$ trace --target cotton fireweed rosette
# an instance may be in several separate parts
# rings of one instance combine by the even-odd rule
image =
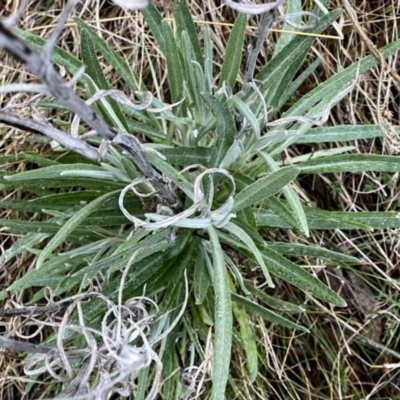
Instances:
[[[129,10],[139,10],[144,9],[149,6],[152,2],[152,0],[112,0],[113,3],[121,7],[125,8]]]

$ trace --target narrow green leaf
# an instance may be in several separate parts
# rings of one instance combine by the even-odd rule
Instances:
[[[235,261],[234,261],[229,257],[227,253],[225,253],[225,261],[232,273],[234,274],[236,281],[235,283],[245,295],[249,295],[250,293],[247,289],[244,281],[242,273],[243,273],[241,266],[236,265]],[[220,237],[223,242],[224,238],[220,236]],[[219,235],[221,234],[221,231],[218,231]],[[231,282],[231,286],[232,288],[232,284]]]
[[[256,78],[265,82],[262,91],[265,101],[269,105],[277,106],[281,99],[300,67],[304,64],[304,60],[316,38],[311,36],[296,36],[274,57],[268,63],[258,74]],[[319,34],[324,31],[337,19],[342,10],[334,10],[321,18],[317,27],[311,32]],[[257,101],[252,108],[253,112],[258,116],[262,108],[261,101]]]
[[[282,27],[282,30],[286,32],[281,34],[280,34],[274,50],[273,57],[277,55],[290,41],[296,37],[296,34],[285,33],[290,31],[294,31],[297,29],[285,22]],[[300,25],[302,19],[301,15],[302,9],[302,4],[301,0],[292,0],[287,3],[285,13],[287,14],[285,15],[298,14],[298,16],[290,19],[290,22]]]
[[[306,217],[299,197],[291,185],[286,185],[282,190],[283,195],[284,195],[291,210],[287,214],[289,218],[294,218],[296,222],[296,228],[307,237],[309,236],[309,230]],[[259,153],[266,163],[271,171],[278,171],[279,169],[278,165],[271,156],[264,152],[259,152]]]
[[[145,400],[146,398],[146,392],[148,388],[148,384],[150,379],[150,369],[148,368],[144,368],[139,371],[137,379],[138,381],[135,393],[135,399],[138,400]]]
[[[80,54],[84,63],[85,67],[85,71],[93,80],[99,89],[107,90],[111,88],[104,75],[101,67],[92,41],[86,29],[82,28],[80,32],[81,36],[81,50]]]
[[[207,294],[208,289],[211,283],[210,278],[208,274],[207,266],[205,261],[203,251],[199,249],[194,270],[194,278],[193,276],[194,288],[195,300],[198,305],[202,304]]]
[[[210,167],[219,167],[227,152],[228,152],[234,141],[236,133],[236,128],[233,117],[228,108],[224,106],[219,102],[217,101],[215,97],[207,93],[202,93],[202,96],[205,102],[212,112],[216,119],[217,123],[215,144],[214,142],[210,157]]]
[[[237,191],[238,192],[242,191],[244,189],[248,186],[253,184],[254,183],[254,179],[249,175],[249,176],[240,172],[236,172],[233,174],[235,181],[235,183]]]
[[[184,274],[185,270],[191,270],[195,260],[192,253],[197,251],[199,245],[200,239],[191,237],[193,238],[189,245],[186,246],[186,250],[180,257],[171,280],[166,289],[160,309],[160,315],[169,314],[175,307],[179,307],[178,304],[180,304],[183,299],[183,295],[185,291],[184,278]]]
[[[45,167],[53,165],[59,165],[60,163],[51,159],[48,157],[42,157],[38,155],[29,153],[24,153],[27,161],[36,164],[41,167]]]
[[[51,109],[61,111],[69,111],[68,106],[67,108],[64,104],[57,100],[41,100],[43,101],[38,101],[36,104],[37,107]],[[60,127],[61,126],[59,123],[56,125]]]
[[[317,210],[307,207],[305,209],[308,224],[311,229],[331,229],[354,230],[360,229],[364,230],[396,228],[400,227],[400,219],[396,212],[345,212],[335,211]],[[255,214],[258,227],[290,228],[291,226],[285,222],[280,218],[268,210],[258,210]]]
[[[213,48],[211,40],[209,31],[207,27],[204,27],[203,30],[204,52],[205,56],[204,61],[204,79],[207,92],[212,93],[213,77]]]
[[[85,72],[93,81],[99,90],[108,90],[112,88],[110,84],[107,81],[104,75],[97,56],[96,51],[91,38],[85,28],[81,28],[81,56],[85,66]],[[93,104],[93,107],[97,108],[105,120],[109,125],[124,129],[127,133],[128,127],[125,118],[117,102],[111,98],[104,98]],[[116,122],[112,117],[108,111],[106,105],[109,105],[115,115]]]
[[[276,313],[244,297],[234,293],[232,293],[232,300],[238,304],[244,307],[246,311],[250,313],[261,317],[265,320],[279,325],[285,327],[292,329],[296,329],[305,332],[309,332],[309,330],[297,324],[290,321]]]
[[[73,19],[81,29],[85,29],[85,30],[90,37],[96,47],[115,70],[121,78],[122,78],[132,91],[143,91],[147,90],[137,75],[130,67],[127,61],[113,50],[109,48],[106,42],[96,34],[96,33],[91,27],[78,17],[73,18]]]
[[[176,359],[176,344],[179,339],[179,336],[183,329],[179,325],[174,328],[163,341],[161,351],[157,354],[160,356],[163,367],[163,374],[167,374],[164,376],[170,376],[171,378],[166,380],[163,384],[162,393],[162,399],[178,399],[181,393],[179,389],[181,388],[181,384],[179,375],[175,373],[176,369],[178,366]],[[169,310],[170,320],[174,321],[179,313],[181,304],[177,301],[175,305],[171,308],[176,311]],[[189,329],[185,323],[185,316],[183,316],[183,323],[185,327],[184,330],[188,329],[191,341],[193,342],[192,335],[193,329]],[[183,301],[180,298],[176,300]]]
[[[86,245],[81,246],[62,253],[58,253],[58,255],[69,256],[72,258],[74,258],[78,256],[96,254],[96,257],[99,257],[99,252],[102,256],[106,253],[114,246],[116,246],[119,242],[117,238],[107,238],[94,241]]]
[[[178,33],[182,34],[183,30],[187,33],[190,40],[192,49],[195,56],[195,59],[202,67],[204,62],[201,48],[195,24],[194,23],[192,14],[186,0],[179,0],[175,5],[173,12]]]
[[[28,233],[28,234],[14,242],[5,252],[5,262],[20,254],[26,251],[29,251],[30,248],[33,248],[40,243],[43,239],[49,236],[43,233]]]
[[[292,313],[304,313],[305,309],[295,304],[279,299],[275,296],[271,296],[266,294],[264,290],[255,288],[252,284],[246,282],[246,287],[247,291],[255,296],[259,297],[262,302],[278,311]]]
[[[129,276],[126,287],[126,296],[139,295],[143,290],[143,286],[146,285],[146,293],[152,293],[169,283],[173,278],[179,266],[176,257],[182,256],[182,252],[189,250],[186,246],[180,246],[180,237],[178,240],[178,247],[182,247],[182,250],[177,255],[173,256],[171,254],[175,252],[174,243],[169,242],[169,249],[165,251],[160,251],[151,256],[146,258],[140,262],[136,263],[131,270]],[[116,285],[120,284],[117,277]]]
[[[250,107],[242,100],[237,96],[235,95],[228,99],[228,103],[231,103],[242,116],[247,120],[253,131],[253,134],[256,140],[259,140],[260,138],[261,131],[259,122],[255,114],[252,112]]]
[[[31,201],[17,200],[3,200],[1,201],[0,202],[0,208],[11,210],[28,212],[30,213],[41,212],[44,207],[43,207],[39,204],[41,203],[35,204],[36,203]],[[69,209],[66,207],[53,207],[55,208],[51,208],[55,211],[61,211]]]
[[[265,246],[262,250],[262,256],[271,274],[275,275],[299,288],[304,291],[309,293],[316,297],[335,305],[343,307],[347,304],[344,301],[341,297],[304,269],[290,261],[278,253]],[[219,236],[223,242],[250,258],[253,263],[256,263],[254,255],[250,252],[248,248],[239,241],[223,232],[219,232]]]
[[[212,249],[213,259],[213,277],[212,281],[214,290],[214,295],[215,301],[214,305],[215,315],[214,319],[215,323],[215,337],[213,363],[213,377],[212,400],[221,400],[225,398],[225,391],[230,369],[232,338],[232,313],[231,294],[229,288],[228,278],[224,260],[224,254],[220,244],[216,230],[212,227],[208,229]]]
[[[84,190],[78,189],[78,190],[65,193],[58,193],[45,196],[35,199],[28,201],[32,204],[42,208],[53,208],[65,210],[77,205],[83,205],[88,203],[92,201],[106,192],[103,190]],[[104,208],[114,208],[118,207],[118,203],[114,200],[110,199],[104,203]],[[134,198],[129,197],[129,201]]]
[[[26,154],[28,153],[24,153],[16,155],[18,154],[4,156],[0,156],[0,165],[4,166],[7,165],[15,164],[20,163],[26,160]]]
[[[234,300],[232,306],[234,315],[239,324],[240,330],[240,336],[242,340],[244,347],[246,355],[248,374],[249,372],[250,382],[253,383],[256,379],[258,371],[258,352],[256,343],[255,338],[256,337],[250,324],[249,318],[244,308],[238,306]]]
[[[320,65],[322,63],[322,59],[318,58],[312,62],[310,66],[305,69],[289,86],[288,88],[282,96],[280,96],[276,111],[280,110],[282,106],[288,103],[289,100],[293,95],[300,87],[316,70]]]
[[[288,203],[281,200],[273,196],[272,196],[265,200],[263,204],[265,208],[270,210],[280,218],[292,228],[300,231],[299,227],[299,223],[296,219]]]
[[[225,55],[221,71],[221,75],[219,81],[219,86],[220,88],[225,80],[232,88],[236,82],[237,77],[240,69],[243,50],[244,44],[244,38],[247,21],[247,14],[239,14],[236,20],[233,28],[230,35],[225,52]]]
[[[163,18],[161,14],[156,7],[152,4],[140,11],[142,14],[150,28],[153,35],[156,39],[165,54],[165,41],[163,28],[162,24]]]
[[[320,101],[326,98],[328,93],[329,95],[328,101],[332,96],[335,97],[339,93],[344,90],[349,83],[353,80],[378,64],[379,62],[373,55],[369,55],[334,75],[324,82],[320,84],[314,89],[302,98],[286,112],[282,116],[282,117],[302,115],[308,110]],[[400,48],[400,40],[397,40],[380,49],[380,52],[385,59],[397,53]],[[293,40],[290,44],[291,44],[295,41]]]
[[[124,266],[135,251],[142,249],[149,249],[145,251],[140,251],[137,253],[135,265],[145,258],[154,253],[154,248],[158,243],[160,246],[160,252],[164,252],[167,239],[168,230],[161,230],[155,234],[147,236],[146,239],[136,235],[121,245],[114,251],[112,255],[100,259],[83,268],[76,273],[76,276],[88,275],[92,277],[106,269],[112,268],[113,271]]]
[[[235,236],[241,241],[245,244],[249,251],[253,254],[257,261],[259,263],[269,287],[276,287],[272,281],[267,267],[264,262],[262,255],[260,251],[254,243],[250,236],[246,233],[243,229],[231,222],[228,222],[224,227],[230,234]]]
[[[59,255],[59,256],[44,263],[42,269],[35,269],[31,270],[24,275],[7,288],[7,292],[12,295],[21,290],[37,286],[44,287],[47,282],[53,290],[65,277],[68,274],[77,266],[81,263],[84,256],[80,258],[70,259],[70,256],[63,256]],[[47,279],[51,279],[48,282]]]
[[[73,56],[70,52],[64,50],[56,46],[52,52],[52,61],[56,64],[64,67],[72,74],[76,74],[83,65],[82,61]],[[18,29],[17,30],[18,35],[24,39],[34,50],[38,52],[42,52],[46,43],[46,40],[38,36],[22,30]],[[83,82],[84,78],[82,75],[81,79]]]
[[[181,42],[180,46],[182,54],[182,59],[185,71],[185,90],[187,93],[188,100],[187,102],[190,108],[194,121],[201,121],[201,115],[204,108],[204,104],[200,96],[201,92],[205,91],[202,68],[200,64],[194,60],[193,51],[189,37],[186,31],[183,31],[181,35]]]
[[[267,263],[272,274],[276,275],[286,281],[306,292],[318,298],[340,307],[345,307],[346,303],[338,294],[326,286],[312,275],[300,267],[288,260],[278,253],[266,247],[262,252],[265,262]]]
[[[43,233],[47,235],[54,235],[60,230],[60,225],[56,223],[52,222],[23,221],[7,219],[0,219],[0,225],[4,228],[6,228],[9,232],[19,234],[27,234],[31,232],[36,233]],[[77,228],[71,235],[67,240],[74,242],[86,243],[88,237],[92,238],[96,237],[98,240],[98,234],[90,231],[84,228]]]
[[[252,239],[257,246],[262,247],[264,246],[264,240],[260,234],[257,225],[256,219],[255,219],[253,210],[250,206],[237,212],[237,217],[235,218],[234,223],[243,229]]]
[[[163,132],[147,123],[145,123],[139,122],[135,120],[135,121],[129,118],[127,121],[129,132],[133,134],[135,133],[139,133],[144,135],[149,138],[156,143],[164,143],[166,138],[166,136]],[[124,111],[125,111],[125,107],[122,107]]]
[[[65,223],[57,233],[49,242],[46,246],[42,251],[39,256],[36,263],[36,268],[39,269],[43,263],[57,247],[63,243],[74,229],[81,225],[84,220],[88,216],[97,209],[108,199],[116,195],[118,191],[108,193],[100,197],[88,204],[80,210],[70,219]]]
[[[28,171],[23,172],[12,175],[5,176],[4,179],[11,182],[20,182],[29,181],[33,179],[39,179],[44,180],[56,178],[61,180],[62,173],[69,172],[82,172],[82,174],[92,172],[96,172],[101,173],[105,171],[102,167],[88,164],[75,164],[73,165],[59,164],[34,170]]]
[[[242,150],[239,143],[239,140],[235,139],[233,143],[229,149],[228,150],[220,165],[220,168],[224,168],[227,169],[238,160],[242,153]]]
[[[280,191],[298,175],[300,169],[293,167],[286,167],[278,170],[246,187],[237,194],[234,199],[235,203],[232,212],[238,211],[254,204],[256,204]]]
[[[210,149],[205,147],[176,147],[174,148],[161,148],[157,150],[166,157],[168,163],[173,164],[184,166],[188,166],[196,164],[208,165],[210,158]]]
[[[162,24],[165,52],[164,50],[164,55],[166,59],[167,64],[169,88],[171,95],[172,102],[177,102],[182,99],[183,89],[183,68],[181,64],[179,51],[172,31],[170,27],[167,22],[163,21]]]
[[[317,143],[340,142],[374,138],[383,136],[382,128],[378,125],[341,125],[343,126],[322,127],[314,128],[309,130],[304,134],[299,137],[296,141],[296,143]],[[398,126],[391,127],[400,137],[400,127]]]
[[[22,187],[27,190],[39,196],[45,196],[50,195],[49,191],[45,190],[45,188],[53,188],[74,187],[79,186],[95,190],[100,187],[105,191],[114,190],[122,187],[121,183],[107,180],[88,178],[78,178],[62,177],[60,176],[52,178],[42,179],[37,179],[33,173],[30,178],[26,179],[25,178],[20,181],[11,179],[9,179],[23,173],[5,172],[7,173],[0,173],[0,184],[3,189],[14,189]]]
[[[203,362],[206,358],[204,351],[203,344],[200,340],[199,337],[199,333],[201,334],[200,330],[191,322],[194,321],[189,318],[188,319],[188,314],[183,315],[183,320],[185,328],[188,334],[190,339],[194,345],[199,356]],[[192,307],[193,311],[197,309],[197,307]],[[174,346],[175,348],[175,344],[174,342]]]
[[[291,243],[265,242],[265,245],[272,250],[276,251],[281,254],[286,256],[307,257],[311,257],[318,258],[330,261],[336,261],[348,263],[360,263],[360,260],[358,258],[341,253],[337,251],[329,250],[323,247],[319,247],[315,246],[296,243]]]
[[[398,156],[391,156],[372,154],[350,154],[348,155],[342,155],[329,157],[307,161],[298,165],[301,174],[307,174],[314,173],[351,172],[362,172],[366,171],[387,172],[400,172],[400,160]]]
[[[134,262],[138,262],[145,258],[150,256],[156,253],[163,252],[168,249],[171,245],[168,241],[164,240],[165,241],[160,241],[157,243],[152,244],[148,245],[141,243],[138,249],[137,257],[136,257]],[[112,273],[121,269],[121,263],[116,263],[108,269],[107,273]],[[91,269],[94,270],[93,266],[91,266]]]

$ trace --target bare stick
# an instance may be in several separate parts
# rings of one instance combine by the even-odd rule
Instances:
[[[62,131],[57,129],[46,123],[23,118],[16,114],[4,111],[0,111],[0,122],[27,131],[38,134],[44,135],[57,142],[68,149],[72,150],[86,157],[87,158],[99,163],[102,158],[98,150],[80,139],[74,138]]]
[[[68,17],[72,10],[75,5],[77,4],[78,0],[69,0],[64,8],[59,20],[55,27],[55,28],[50,37],[46,42],[43,53],[43,56],[46,62],[49,63],[51,62],[51,56],[56,45],[57,41],[61,34],[64,26],[67,21]]]
[[[273,16],[271,12],[267,12],[262,14],[260,23],[259,24],[256,36],[255,45],[251,50],[248,59],[246,67],[245,76],[245,85],[250,82],[252,82],[254,77],[254,73],[256,66],[257,59],[260,52],[265,39],[272,24],[273,20]],[[251,87],[247,86],[247,90]]]
[[[43,354],[47,354],[52,351],[57,351],[57,349],[50,347],[21,341],[10,339],[5,338],[0,335],[0,348],[6,349],[11,351],[27,353]],[[72,352],[67,354],[67,358],[82,358],[86,356],[88,352],[82,351]]]

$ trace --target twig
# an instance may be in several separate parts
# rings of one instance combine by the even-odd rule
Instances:
[[[245,74],[245,85],[247,86],[247,90],[251,87],[246,85],[246,84],[253,81],[254,73],[256,66],[257,59],[260,52],[265,39],[272,24],[273,20],[273,16],[271,12],[267,12],[262,14],[260,23],[256,35],[255,46],[251,50],[247,62]]]
[[[102,158],[98,150],[80,139],[74,138],[62,131],[57,129],[46,123],[23,118],[16,114],[4,111],[0,111],[0,122],[17,128],[23,130],[38,134],[44,135],[57,142],[68,149],[72,150],[84,156],[89,159],[99,163]]]
[[[0,318],[9,318],[17,316],[23,316],[27,314],[31,316],[47,313],[52,313],[57,312],[67,307],[69,304],[55,304],[57,305],[52,305],[40,307],[36,306],[32,306],[17,308],[4,310],[0,310]]]
[[[28,353],[43,354],[47,354],[53,351],[57,351],[57,349],[46,346],[10,339],[5,338],[0,335],[0,348],[3,348],[12,351]],[[81,358],[86,356],[86,352],[82,351],[78,351],[76,352],[72,352],[67,354],[67,358]]]
[[[46,354],[53,350],[51,347],[24,342],[5,338],[0,336],[0,348],[2,348],[13,351],[31,353],[42,354]]]

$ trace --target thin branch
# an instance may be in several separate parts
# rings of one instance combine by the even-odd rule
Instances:
[[[6,19],[6,22],[11,25],[13,25],[17,23],[21,18],[23,14],[28,7],[29,0],[23,0],[19,6],[16,12],[11,16]]]
[[[41,122],[23,118],[16,114],[4,111],[0,111],[0,122],[23,130],[38,134],[44,135],[54,140],[63,146],[80,154],[100,164],[102,158],[98,150],[80,139],[74,138],[64,132],[53,127],[49,124]]]
[[[58,312],[68,306],[68,304],[53,304],[55,305],[43,306],[44,307],[36,306],[21,307],[10,309],[4,310],[0,310],[0,318],[11,318],[17,316],[23,316],[28,315],[32,316],[40,314]]]
[[[60,18],[55,27],[55,28],[50,37],[46,42],[43,53],[44,58],[46,63],[51,63],[51,56],[58,40],[62,32],[64,26],[73,8],[78,2],[78,0],[69,0],[63,10],[61,14]]]
[[[245,82],[247,91],[250,87],[246,84],[253,81],[256,65],[257,59],[262,47],[269,30],[272,25],[273,21],[273,16],[271,12],[267,12],[262,14],[261,18],[256,35],[255,44],[251,50],[247,62],[245,74]]]
[[[28,353],[43,354],[47,354],[51,352],[57,351],[57,349],[50,347],[21,341],[5,338],[2,336],[0,336],[0,348],[6,349],[11,351]],[[67,356],[74,359],[79,358],[83,358],[86,354],[82,351],[77,351],[73,352],[70,352]]]

